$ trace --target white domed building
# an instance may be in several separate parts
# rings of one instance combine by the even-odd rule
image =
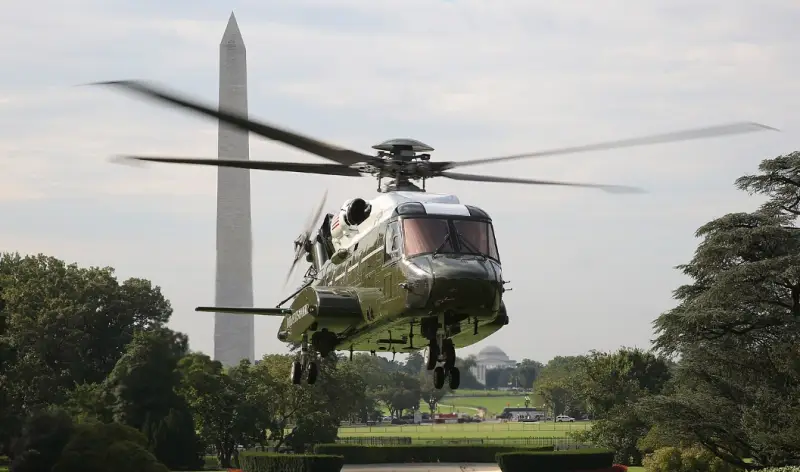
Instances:
[[[486,372],[493,369],[512,368],[516,366],[517,362],[510,359],[506,353],[496,346],[488,346],[480,351],[477,356],[476,365],[470,369],[473,374],[480,383],[486,385]]]

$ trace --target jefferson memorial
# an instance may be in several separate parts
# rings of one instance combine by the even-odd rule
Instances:
[[[488,346],[480,351],[477,356],[477,360],[476,365],[470,369],[473,374],[480,383],[486,385],[486,375],[487,371],[495,369],[510,368],[516,367],[517,362],[510,359],[506,353],[496,346]]]

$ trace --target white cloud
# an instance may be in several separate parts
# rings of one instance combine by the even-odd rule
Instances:
[[[680,279],[669,266],[687,259],[695,242],[691,233],[701,223],[721,213],[756,204],[730,187],[736,176],[754,171],[759,160],[796,149],[799,99],[796,1],[772,0],[755,3],[708,1],[529,1],[329,0],[202,2],[107,2],[80,0],[66,4],[48,0],[4,6],[0,29],[15,43],[0,52],[0,207],[30,208],[31,220],[23,218],[3,237],[3,247],[55,252],[90,264],[102,259],[124,271],[163,280],[178,311],[175,324],[193,335],[196,347],[211,348],[208,329],[193,331],[198,318],[186,313],[201,297],[208,302],[213,280],[214,170],[153,165],[136,170],[107,162],[111,155],[133,153],[215,156],[216,124],[103,89],[73,85],[102,80],[133,78],[156,80],[214,103],[217,93],[218,45],[231,8],[235,10],[247,46],[251,114],[363,152],[384,139],[409,135],[434,146],[439,160],[461,160],[579,144],[730,121],[753,120],[782,128],[784,132],[476,167],[468,172],[643,185],[654,193],[640,197],[607,196],[592,191],[471,184],[437,179],[428,184],[436,191],[451,192],[494,213],[517,290],[508,296],[521,330],[509,330],[486,342],[506,344],[513,357],[539,357],[629,343],[625,330],[640,344],[646,342],[651,318],[670,305],[669,293]],[[255,247],[258,255],[256,300],[276,300],[290,257],[289,246],[323,187],[330,188],[330,206],[356,194],[372,195],[374,181],[286,174],[252,175]],[[521,352],[519,332],[532,329],[557,330],[564,317],[586,324],[568,347],[541,341],[540,353]],[[319,163],[318,159],[253,137],[251,157]],[[68,210],[75,221],[57,219],[65,232],[50,233],[39,223]],[[258,348],[278,349],[271,332]],[[120,225],[118,230],[97,230],[97,225]],[[575,273],[588,282],[574,288]],[[537,294],[533,301],[524,296],[528,288]],[[592,334],[607,330],[601,342]]]

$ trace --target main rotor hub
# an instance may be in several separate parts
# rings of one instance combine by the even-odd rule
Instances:
[[[417,140],[405,138],[398,138],[385,141],[371,147],[376,150],[388,152],[393,154],[397,153],[399,154],[403,151],[414,153],[423,153],[435,151],[433,150],[435,149]]]

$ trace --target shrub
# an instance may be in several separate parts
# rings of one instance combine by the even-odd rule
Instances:
[[[167,468],[157,460],[153,454],[147,450],[147,439],[140,431],[118,423],[103,424],[99,423],[86,423],[77,426],[70,440],[64,448],[56,465],[52,468],[53,472],[104,472],[110,470],[117,472],[168,472]]]
[[[483,463],[492,463],[496,461],[496,455],[499,453],[519,451],[552,451],[554,446],[530,447],[491,445],[403,445],[381,446],[368,446],[348,444],[318,444],[314,450],[317,454],[333,454],[343,456],[346,464],[415,463],[433,463],[437,462],[452,463],[462,462]]]
[[[8,457],[3,455],[0,455],[0,467],[7,467],[10,465],[10,461]]]
[[[344,464],[344,459],[340,456],[317,454],[287,454],[256,452],[247,452],[240,454],[239,458],[243,472],[340,472]]]
[[[580,450],[556,451],[522,451],[497,454],[497,462],[503,472],[522,472],[537,471],[560,472],[585,471],[601,469],[606,470],[612,470],[614,452],[602,449],[578,449]]]
[[[11,472],[36,472],[44,470],[51,470],[58,460],[61,452],[70,439],[75,427],[71,418],[65,411],[58,409],[52,409],[35,413],[27,419],[24,425],[20,439],[14,445],[15,452],[14,459],[10,466]]]
[[[647,472],[733,472],[739,469],[717,457],[707,450],[700,447],[694,447],[682,449],[673,447],[666,447],[657,450],[645,457],[643,464]]]

